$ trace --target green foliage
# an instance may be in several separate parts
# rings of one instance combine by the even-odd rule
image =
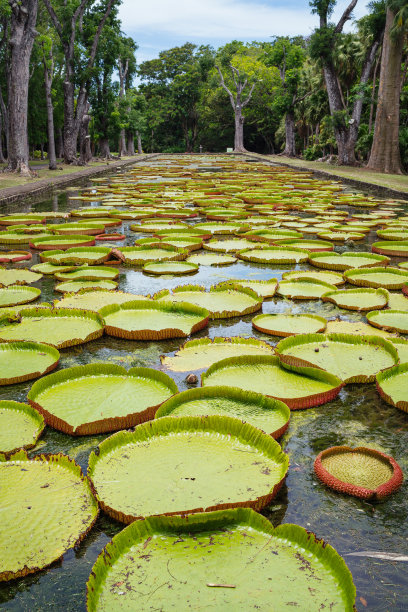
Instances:
[[[323,156],[323,152],[322,148],[318,145],[315,144],[304,149],[303,154],[304,159],[308,160],[309,161],[313,161],[322,157]]]
[[[335,28],[333,24],[315,30],[310,39],[309,53],[311,58],[316,61],[323,62],[328,62],[333,60],[334,43],[335,37]]]

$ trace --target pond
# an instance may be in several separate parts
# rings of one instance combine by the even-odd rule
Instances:
[[[357,590],[356,608],[375,611],[408,609],[408,576],[406,563],[349,554],[367,551],[408,554],[408,486],[406,481],[399,491],[384,501],[373,503],[337,493],[324,486],[314,475],[313,464],[316,455],[325,448],[337,445],[370,446],[394,457],[408,475],[408,423],[407,414],[382,401],[376,391],[374,383],[346,385],[335,400],[315,408],[292,412],[289,429],[280,441],[291,462],[285,484],[273,502],[262,512],[273,524],[295,523],[315,533],[333,546],[344,558],[352,574]],[[48,569],[8,583],[0,583],[0,609],[10,611],[58,610],[81,611],[85,609],[86,582],[97,557],[108,541],[124,527],[101,512],[95,526],[81,544]],[[99,362],[122,365],[126,367],[143,366],[165,371],[174,379],[180,391],[190,388],[185,379],[188,372],[168,371],[161,361],[161,355],[172,356],[186,340],[178,339],[145,342],[120,339],[105,335],[91,342],[61,350],[60,368]],[[293,270],[319,270],[306,262],[294,265],[260,264],[240,260],[228,266],[200,266],[195,276],[146,276],[139,267],[120,267],[119,290],[146,296],[187,284],[201,285],[208,288],[219,282],[234,279],[265,280],[274,277],[281,281],[283,273]],[[108,434],[72,437],[48,427],[29,456],[44,453],[64,453],[76,461],[86,473],[89,455]],[[130,170],[136,178],[138,169],[154,168],[153,184],[160,182],[160,171],[171,167],[171,163],[182,164],[188,180],[199,171],[201,176],[232,173],[232,181],[237,180],[231,157],[206,158],[179,156],[162,156],[150,163],[146,162]],[[263,302],[262,313],[312,313],[330,320],[340,316],[343,320],[366,321],[365,315],[319,300],[294,300],[276,296]],[[251,321],[257,313],[237,317],[210,320],[209,327],[195,334],[195,338],[235,337],[256,338],[274,345],[281,339],[253,329]],[[65,212],[78,208],[78,200],[69,199],[81,193],[82,187],[69,189],[41,202],[9,206],[2,214],[54,211]],[[0,387],[0,399],[25,402],[32,384],[28,382]],[[31,286],[41,289],[41,302],[51,302],[62,297],[54,291],[55,281],[52,275],[45,275]],[[374,228],[364,240],[335,247],[335,251],[371,252],[371,244],[378,240]],[[127,238],[116,246],[133,245],[136,240],[149,235],[129,228],[137,222],[124,220],[121,230]],[[243,177],[255,171],[254,164],[238,159],[237,168]],[[350,214],[369,213],[368,209],[341,203],[337,208]],[[29,267],[41,261],[37,252],[27,266],[24,262],[7,267],[12,269]],[[397,216],[407,214],[408,206],[400,203]],[[302,218],[312,215],[301,210],[288,213]],[[168,186],[169,198],[175,199],[176,179],[173,187]],[[190,225],[206,221],[200,216],[187,221]],[[391,265],[396,266],[403,259],[391,257]],[[258,161],[255,172],[262,175],[262,164]],[[316,235],[309,233],[304,238],[317,239]],[[186,207],[193,207],[187,200]],[[125,170],[120,176],[126,178]]]

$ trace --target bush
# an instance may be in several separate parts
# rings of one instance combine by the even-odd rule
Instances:
[[[313,161],[322,157],[323,155],[323,151],[321,147],[319,145],[315,144],[315,145],[310,146],[303,151],[303,158],[309,161]]]

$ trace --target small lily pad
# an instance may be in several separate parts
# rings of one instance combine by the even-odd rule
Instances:
[[[326,328],[327,320],[316,315],[304,314],[278,314],[262,314],[257,316],[252,319],[252,324],[255,329],[264,333],[272,335],[285,337],[300,334],[323,332]]]
[[[380,309],[386,307],[388,303],[389,295],[388,291],[384,289],[373,289],[368,288],[364,289],[339,290],[326,293],[322,297],[322,302],[330,302],[336,304],[338,307],[350,310],[361,311],[367,311]]]
[[[408,361],[378,374],[376,378],[376,383],[377,389],[382,398],[388,403],[396,407],[405,412],[408,412],[408,397],[407,393],[408,383]],[[398,349],[398,344],[394,346]]]
[[[0,288],[0,307],[15,306],[13,305],[25,304],[33,301],[37,299],[41,294],[41,290],[37,288],[33,287],[24,286],[16,285],[11,285],[6,288]]]
[[[408,334],[408,312],[406,311],[392,310],[388,309],[383,311],[372,311],[367,314],[367,319],[370,324],[388,331]]]
[[[8,457],[19,449],[30,449],[34,447],[44,429],[45,425],[43,417],[33,408],[26,404],[13,401],[0,401],[0,453]]]
[[[381,288],[392,290],[401,289],[406,282],[408,282],[408,271],[405,271],[398,268],[387,267],[386,269],[382,268],[373,268],[365,270],[349,270],[344,273],[344,275],[347,281],[352,284],[361,286],[377,288],[383,287]]]
[[[174,261],[176,262],[148,263],[143,266],[143,272],[154,275],[178,275],[193,274],[198,272],[199,266],[195,264],[185,261]]]
[[[281,281],[277,290],[277,294],[287,298],[304,300],[313,299],[320,299],[323,295],[329,291],[336,291],[336,286],[313,278],[305,277],[299,279]]]

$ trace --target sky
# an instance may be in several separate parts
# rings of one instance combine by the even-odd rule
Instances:
[[[123,30],[128,36],[132,36],[139,46],[137,54],[138,63],[157,57],[160,51],[189,42],[199,45],[209,44],[216,48],[234,39],[250,42],[254,40],[269,41],[271,36],[282,35],[310,35],[318,22],[316,15],[312,15],[308,0],[151,0],[143,1],[131,0],[123,0],[120,12]],[[357,19],[366,13],[367,0],[359,0],[353,16]],[[338,0],[332,20],[337,20],[350,0]],[[348,24],[346,31],[351,29],[352,25]]]

